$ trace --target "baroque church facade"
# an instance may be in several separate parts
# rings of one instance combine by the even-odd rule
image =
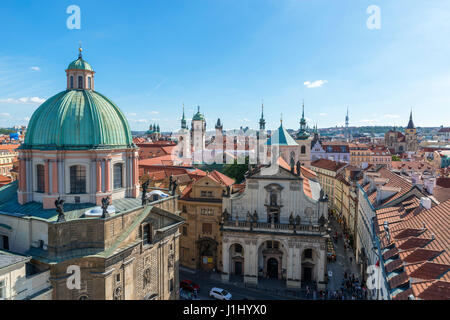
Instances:
[[[328,237],[326,230],[326,222],[328,218],[328,199],[321,189],[315,173],[298,163],[296,167],[291,167],[280,157],[278,161],[279,166],[261,166],[257,169],[251,168],[247,174],[245,189],[237,193],[229,194],[223,198],[222,234],[222,281],[229,281],[230,277],[241,276],[245,283],[256,284],[260,278],[272,278],[284,280],[288,287],[300,287],[304,284],[316,283],[319,288],[325,288],[326,256],[326,244]]]

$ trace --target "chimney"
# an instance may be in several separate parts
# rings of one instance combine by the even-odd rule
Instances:
[[[430,198],[426,197],[421,197],[420,200],[420,204],[423,208],[427,209],[427,210],[431,208],[431,206],[432,202]]]
[[[427,192],[433,195],[434,189],[436,185],[436,178],[432,177],[430,178],[424,179],[424,187],[426,188]]]

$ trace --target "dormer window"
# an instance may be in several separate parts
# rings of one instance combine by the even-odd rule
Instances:
[[[83,78],[82,76],[78,76],[78,89],[83,89]]]

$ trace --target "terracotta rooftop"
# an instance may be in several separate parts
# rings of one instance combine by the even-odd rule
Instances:
[[[336,172],[347,165],[346,163],[337,162],[327,159],[319,159],[312,162],[311,161],[311,166],[314,167]]]
[[[433,206],[429,209],[419,207],[408,213],[403,213],[404,209],[415,204],[419,199],[410,197],[394,208],[385,208],[377,210],[375,221],[380,239],[386,238],[384,228],[379,226],[391,215],[401,219],[394,223],[388,222],[392,241],[388,245],[387,241],[381,241],[383,249],[389,246],[383,255],[383,260],[394,260],[384,265],[386,273],[401,272],[390,279],[388,283],[391,289],[406,287],[404,291],[395,295],[393,299],[407,299],[411,294],[420,299],[428,299],[438,296],[438,291],[445,295],[449,296],[450,266],[450,200],[441,203]]]

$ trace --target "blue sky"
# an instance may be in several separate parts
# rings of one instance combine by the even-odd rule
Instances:
[[[450,126],[450,1],[356,0],[198,0],[95,1],[1,0],[0,7],[0,127],[25,124],[40,102],[65,89],[65,68],[77,55],[78,42],[82,41],[85,58],[96,70],[96,90],[111,98],[125,113],[133,130],[141,130],[158,121],[163,131],[178,129],[182,103],[186,106],[186,113],[189,119],[199,104],[207,119],[208,129],[212,129],[219,116],[226,129],[248,126],[256,129],[260,113],[261,99],[264,99],[267,128],[278,127],[281,112],[286,127],[297,129],[301,111],[301,101],[305,99],[305,113],[310,125],[317,123],[319,127],[343,125],[347,106],[350,110],[350,125],[406,125],[411,107],[416,126]],[[66,8],[73,3],[81,8],[81,30],[68,30]],[[378,5],[381,10],[381,30],[369,30],[365,24],[370,15],[365,12],[369,5]],[[309,89],[305,82],[321,84]]]

